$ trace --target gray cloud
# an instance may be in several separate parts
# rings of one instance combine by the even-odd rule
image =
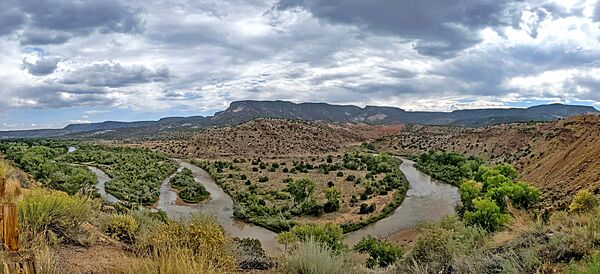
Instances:
[[[51,56],[47,57],[40,58],[36,63],[31,63],[24,59],[21,68],[28,71],[31,74],[37,76],[44,76],[53,73],[56,69],[58,64],[62,59],[56,56]]]
[[[123,87],[138,84],[157,82],[165,82],[171,80],[171,74],[168,68],[164,67],[153,70],[141,65],[129,66],[123,66],[118,63],[113,63],[109,64],[96,64],[84,67],[77,70],[68,72],[61,81],[61,83],[70,85],[77,84],[84,84],[93,87]]]
[[[13,0],[4,0],[0,2],[0,36],[12,33],[14,31],[22,26],[25,21],[25,17],[23,13],[16,7]]]
[[[596,4],[596,5],[594,13],[594,17],[595,21],[596,21],[600,22],[600,2],[599,0]]]
[[[22,30],[21,45],[36,45],[61,44],[76,36],[85,36],[95,31],[106,34],[111,33],[137,33],[143,29],[143,24],[139,10],[127,6],[116,0],[65,1],[61,0],[5,0],[0,6],[0,36],[12,33],[18,30]]]
[[[443,57],[453,56],[459,51],[470,47],[482,41],[477,32],[486,27],[492,27],[514,25],[520,11],[516,9],[514,4],[520,1],[487,1],[469,0],[451,1],[445,0],[423,1],[414,0],[406,1],[374,1],[352,0],[281,0],[275,5],[276,9],[304,8],[308,10],[315,16],[333,23],[351,24],[373,31],[386,34],[392,34],[417,40],[414,48],[422,54]]]

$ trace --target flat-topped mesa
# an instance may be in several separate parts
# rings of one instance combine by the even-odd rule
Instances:
[[[92,133],[102,131],[115,131],[126,133],[126,137],[142,135],[155,135],[165,130],[197,128],[219,127],[236,125],[260,118],[274,118],[300,120],[312,122],[317,121],[341,123],[361,123],[382,125],[405,124],[446,125],[468,127],[476,127],[518,122],[541,121],[550,121],[574,115],[592,113],[600,113],[595,108],[588,106],[583,106],[556,104],[543,105],[526,108],[508,108],[457,110],[450,112],[406,111],[400,108],[383,106],[367,106],[363,108],[352,105],[336,105],[324,103],[295,103],[287,101],[263,101],[245,100],[232,102],[227,109],[217,112],[212,116],[170,117],[163,118],[157,121],[146,121],[126,122],[108,121],[99,123],[79,124],[71,124],[62,129],[11,131],[0,132],[0,139],[15,138],[38,138],[64,136],[76,137],[85,133]],[[96,138],[102,138],[95,134],[90,134]]]

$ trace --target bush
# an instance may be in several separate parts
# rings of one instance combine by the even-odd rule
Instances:
[[[464,219],[467,224],[480,226],[481,227],[488,231],[497,231],[501,229],[508,220],[509,215],[501,212],[500,207],[495,204],[495,202],[487,198],[478,198],[473,201],[473,211],[466,211],[464,214]]]
[[[341,171],[338,171],[336,175],[338,177],[343,177],[344,175],[345,174]]]
[[[290,193],[294,199],[295,204],[300,204],[306,199],[311,196],[314,191],[315,185],[310,179],[305,178],[301,179],[288,181],[286,191]]]
[[[266,176],[260,176],[258,181],[261,182],[266,182],[270,179]]]
[[[273,262],[271,260],[266,254],[264,250],[260,241],[256,239],[245,238],[240,240],[234,239],[235,246],[235,250],[234,254],[239,268],[246,270],[252,269],[265,270],[270,268],[273,266]]]
[[[340,202],[341,192],[337,189],[333,187],[329,188],[325,189],[325,196],[327,201],[324,205],[324,211],[329,213],[330,212],[334,212],[340,209]]]
[[[117,214],[112,214],[104,221],[103,226],[103,231],[110,236],[118,239],[126,243],[130,243],[130,244],[134,242],[135,235],[139,229],[139,225],[133,216],[129,215]]]
[[[475,227],[467,226],[457,217],[446,217],[438,222],[425,224],[420,227],[416,242],[414,247],[408,255],[406,262],[418,265],[425,269],[430,273],[448,273],[457,258],[463,256],[468,256],[475,248],[484,244],[486,234],[483,229]]]
[[[357,178],[353,175],[349,175],[346,177],[346,181],[353,181]]]
[[[88,198],[83,196],[70,196],[64,192],[41,190],[43,189],[33,189],[25,193],[22,200],[18,204],[18,210],[20,230],[23,242],[27,243],[27,245],[41,242],[45,243],[54,244],[62,242],[78,242],[83,233],[80,225],[89,220],[93,215],[94,210],[98,205]]]
[[[373,204],[369,205],[364,203],[360,205],[359,214],[368,214],[374,212],[376,208],[375,204]]]
[[[376,239],[370,235],[368,235],[362,239],[354,246],[354,250],[360,253],[369,253],[369,258],[366,263],[367,267],[372,268],[377,266],[382,267],[386,267],[391,265],[397,261],[398,259],[402,257],[403,253],[401,248],[389,242]]]
[[[583,265],[578,267],[577,265],[571,265],[569,271],[566,273],[571,274],[581,274],[596,273],[600,273],[600,255],[595,255],[590,258],[586,261],[585,261]]]
[[[354,273],[355,269],[343,255],[328,247],[323,245],[318,242],[311,239],[309,239],[299,244],[291,250],[290,254],[284,257],[280,270],[282,273],[305,274],[331,274]]]
[[[583,213],[592,211],[600,205],[600,199],[588,190],[579,190],[572,200],[571,204],[569,206],[569,211],[572,212]]]
[[[226,272],[232,271],[235,267],[235,260],[229,249],[229,240],[222,228],[215,218],[200,214],[196,214],[179,222],[170,221],[167,223],[159,225],[150,233],[141,238],[136,239],[139,253],[161,261],[166,257],[173,255],[179,255],[183,254],[187,258],[194,258],[191,263],[201,262],[204,267],[209,267]],[[175,265],[170,263],[170,267],[178,267]],[[169,271],[164,272],[165,273],[174,273]]]
[[[344,235],[342,230],[339,226],[329,223],[324,225],[310,224],[303,224],[294,226],[289,232],[283,232],[278,234],[278,242],[285,245],[294,244],[311,240],[313,240],[329,248],[334,251],[340,251],[344,246],[343,241]]]

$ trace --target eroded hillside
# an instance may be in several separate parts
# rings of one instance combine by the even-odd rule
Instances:
[[[258,119],[237,126],[207,129],[192,133],[183,134],[167,141],[157,141],[143,142],[143,146],[169,154],[188,157],[192,156],[204,158],[217,157],[238,157],[242,156],[253,157],[273,157],[323,154],[339,151],[349,146],[388,134],[397,133],[403,126],[376,126],[360,124],[341,124],[315,123],[277,119]]]

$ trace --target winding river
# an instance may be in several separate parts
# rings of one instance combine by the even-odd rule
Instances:
[[[438,220],[442,217],[455,214],[454,208],[460,199],[458,188],[451,185],[435,181],[428,175],[416,169],[413,161],[404,158],[400,168],[409,182],[410,186],[405,199],[392,215],[366,227],[359,230],[348,233],[346,236],[345,242],[350,245],[354,245],[363,237],[367,235],[371,235],[377,238],[387,238],[391,235],[425,222],[434,221]]]
[[[371,235],[380,238],[385,238],[425,222],[437,220],[445,216],[454,214],[454,208],[460,198],[457,188],[448,184],[440,183],[433,180],[428,175],[417,170],[414,166],[414,162],[407,159],[402,159],[401,169],[409,182],[410,186],[405,199],[392,215],[366,227],[346,235],[345,244],[353,245],[366,235]],[[177,194],[170,186],[169,181],[174,174],[163,180],[160,190],[160,196],[156,207],[167,212],[168,216],[173,219],[185,217],[197,212],[202,212],[215,216],[226,232],[233,237],[246,238],[254,238],[261,241],[265,250],[270,254],[276,254],[281,252],[283,248],[276,242],[276,233],[264,228],[251,224],[245,223],[234,218],[233,213],[233,201],[212,179],[206,171],[186,161],[176,160],[180,166],[178,172],[185,167],[192,171],[197,182],[201,183],[210,194],[209,200],[195,205],[190,205],[177,202]],[[119,200],[104,190],[104,183],[111,179],[98,168],[89,167],[91,171],[95,173],[98,178],[97,187],[103,198],[111,202],[115,202]]]
[[[95,174],[97,178],[97,181],[96,188],[103,199],[111,203],[115,203],[120,202],[120,200],[106,191],[105,187],[105,183],[111,180],[111,178],[105,173],[101,170],[95,167],[87,166],[87,168]]]
[[[281,252],[282,248],[276,241],[276,233],[264,228],[237,220],[233,215],[233,201],[214,181],[206,171],[188,162],[180,160],[176,160],[179,164],[181,168],[187,168],[191,170],[197,182],[201,183],[211,195],[208,201],[194,205],[177,205],[177,194],[170,186],[169,182],[170,178],[165,179],[161,186],[159,199],[157,208],[161,209],[167,212],[168,216],[173,219],[181,218],[200,211],[215,216],[226,232],[233,237],[246,238],[254,238],[261,241],[264,249],[271,254],[275,254]]]

